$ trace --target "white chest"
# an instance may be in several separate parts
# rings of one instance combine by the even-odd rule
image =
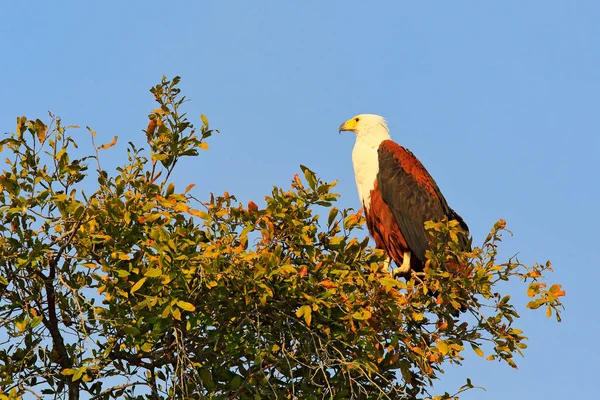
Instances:
[[[378,153],[378,145],[376,146],[371,145],[361,140],[357,140],[353,149],[352,155],[355,177],[359,198],[362,204],[365,208],[369,209],[371,200],[370,192],[374,187],[375,180],[376,180],[379,168]]]

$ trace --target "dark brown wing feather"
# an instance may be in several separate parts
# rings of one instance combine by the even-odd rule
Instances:
[[[382,198],[390,209],[409,248],[423,266],[426,260],[425,253],[428,248],[428,236],[423,224],[429,220],[440,220],[444,217],[457,220],[468,235],[468,227],[462,218],[448,206],[436,183],[417,158],[408,150],[390,140],[386,140],[380,144],[378,151],[379,159],[379,170],[377,179]]]

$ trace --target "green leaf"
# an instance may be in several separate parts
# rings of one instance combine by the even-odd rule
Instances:
[[[305,178],[308,183],[310,188],[314,190],[316,189],[316,177],[315,173],[305,166],[304,165],[300,165],[300,167],[304,174]]]
[[[72,381],[74,382],[80,379],[83,374],[87,371],[87,366],[82,366],[82,367],[78,369],[72,377]]]
[[[202,368],[199,373],[202,382],[204,386],[205,387],[210,390],[214,389],[216,386],[212,379],[212,376],[209,370]]]
[[[238,375],[237,375],[230,381],[229,386],[230,386],[232,390],[237,390],[240,386],[242,382],[242,377]]]
[[[123,327],[123,331],[127,334],[132,336],[136,336],[140,333],[139,329],[134,326],[128,325],[130,326],[125,326]]]
[[[339,211],[337,207],[332,207],[332,208],[329,213],[328,218],[328,226],[331,226],[339,213]]]

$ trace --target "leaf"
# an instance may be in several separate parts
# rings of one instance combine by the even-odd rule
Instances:
[[[299,273],[300,278],[304,278],[307,274],[307,268],[306,266],[302,266],[302,267]]]
[[[310,326],[312,318],[312,310],[311,306],[307,305],[305,305],[301,307],[296,311],[296,316],[299,317],[304,316],[305,321],[308,326]]]
[[[352,315],[352,318],[358,320],[365,320],[369,319],[372,315],[371,312],[365,309],[361,309],[360,311],[356,312]]]
[[[537,300],[529,302],[526,306],[526,307],[531,309],[534,310],[539,308],[544,302],[544,301],[540,299],[541,300]]]
[[[53,201],[58,202],[63,202],[67,200],[68,198],[68,196],[66,194],[63,193],[59,194],[58,194],[52,197]]]
[[[471,344],[472,348],[477,355],[481,357],[484,357],[484,353],[480,348],[473,344]]]
[[[153,346],[152,343],[146,342],[141,347],[141,349],[142,351],[147,353],[151,351]]]
[[[399,287],[400,285],[398,281],[396,279],[388,277],[383,277],[378,280],[379,283],[388,291],[395,287]]]
[[[63,375],[66,376],[75,374],[76,370],[71,368],[66,368],[61,371],[62,376]]]
[[[210,390],[214,388],[215,387],[215,383],[213,382],[211,374],[209,370],[202,368],[199,373],[202,383],[206,388]]]
[[[186,311],[192,312],[196,310],[195,306],[189,302],[183,301],[179,300],[181,301],[177,301],[177,306]]]
[[[144,276],[149,277],[157,277],[161,275],[162,273],[162,269],[160,268],[156,268],[152,269],[149,269],[144,275]]]
[[[78,369],[72,377],[72,381],[74,382],[80,379],[82,375],[86,372],[87,368],[87,366],[82,366],[82,367]]]
[[[242,382],[242,377],[238,375],[236,375],[230,382],[229,384],[232,390],[237,390],[241,384]]]
[[[338,287],[336,286],[338,285],[328,280],[324,280],[319,283],[327,289],[330,289]]]
[[[117,143],[118,137],[116,136],[114,136],[112,141],[109,143],[99,146],[99,149],[103,149],[104,150],[112,147]]]
[[[187,211],[187,212],[192,215],[200,218],[206,220],[209,218],[209,214],[205,212],[199,210],[193,209],[191,209]]]
[[[207,150],[209,149],[209,145],[205,142],[201,142],[203,143],[200,143],[199,148],[203,150]]]
[[[331,226],[337,216],[339,212],[338,208],[333,206],[329,213],[328,218],[328,226]]]
[[[173,182],[169,183],[169,184],[165,193],[165,197],[167,197],[174,193],[175,188],[175,184]]]
[[[171,314],[172,314],[175,319],[181,321],[181,313],[179,309],[175,308],[176,309],[173,309]]]
[[[204,114],[200,114],[202,115],[200,116],[203,123],[206,128],[210,127],[209,126],[209,123],[207,118]]]
[[[147,278],[145,277],[143,277],[131,288],[130,293],[132,294],[141,288],[145,282]]]
[[[449,353],[449,347],[447,343],[445,341],[441,340],[437,340],[437,345],[439,350],[442,355],[445,355]]]
[[[32,329],[36,327],[42,322],[43,318],[42,316],[37,316],[33,318],[32,318],[30,322],[30,326],[29,329]]]
[[[304,165],[300,165],[300,167],[304,174],[305,178],[307,181],[311,189],[315,190],[316,186],[316,177],[315,173],[305,166]]]
[[[37,119],[36,119],[35,123],[37,134],[37,135],[39,142],[44,142],[48,128],[47,127],[41,120]]]
[[[191,209],[190,208],[187,204],[183,203],[177,203],[174,208],[174,211],[181,212],[187,212]]]
[[[557,297],[564,296],[566,295],[565,291],[561,290],[561,287],[563,287],[559,284],[553,284],[550,288],[549,290],[553,295]]]

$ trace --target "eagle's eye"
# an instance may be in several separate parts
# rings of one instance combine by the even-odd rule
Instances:
[[[359,118],[358,117],[354,119],[356,120],[354,121],[359,122]]]

